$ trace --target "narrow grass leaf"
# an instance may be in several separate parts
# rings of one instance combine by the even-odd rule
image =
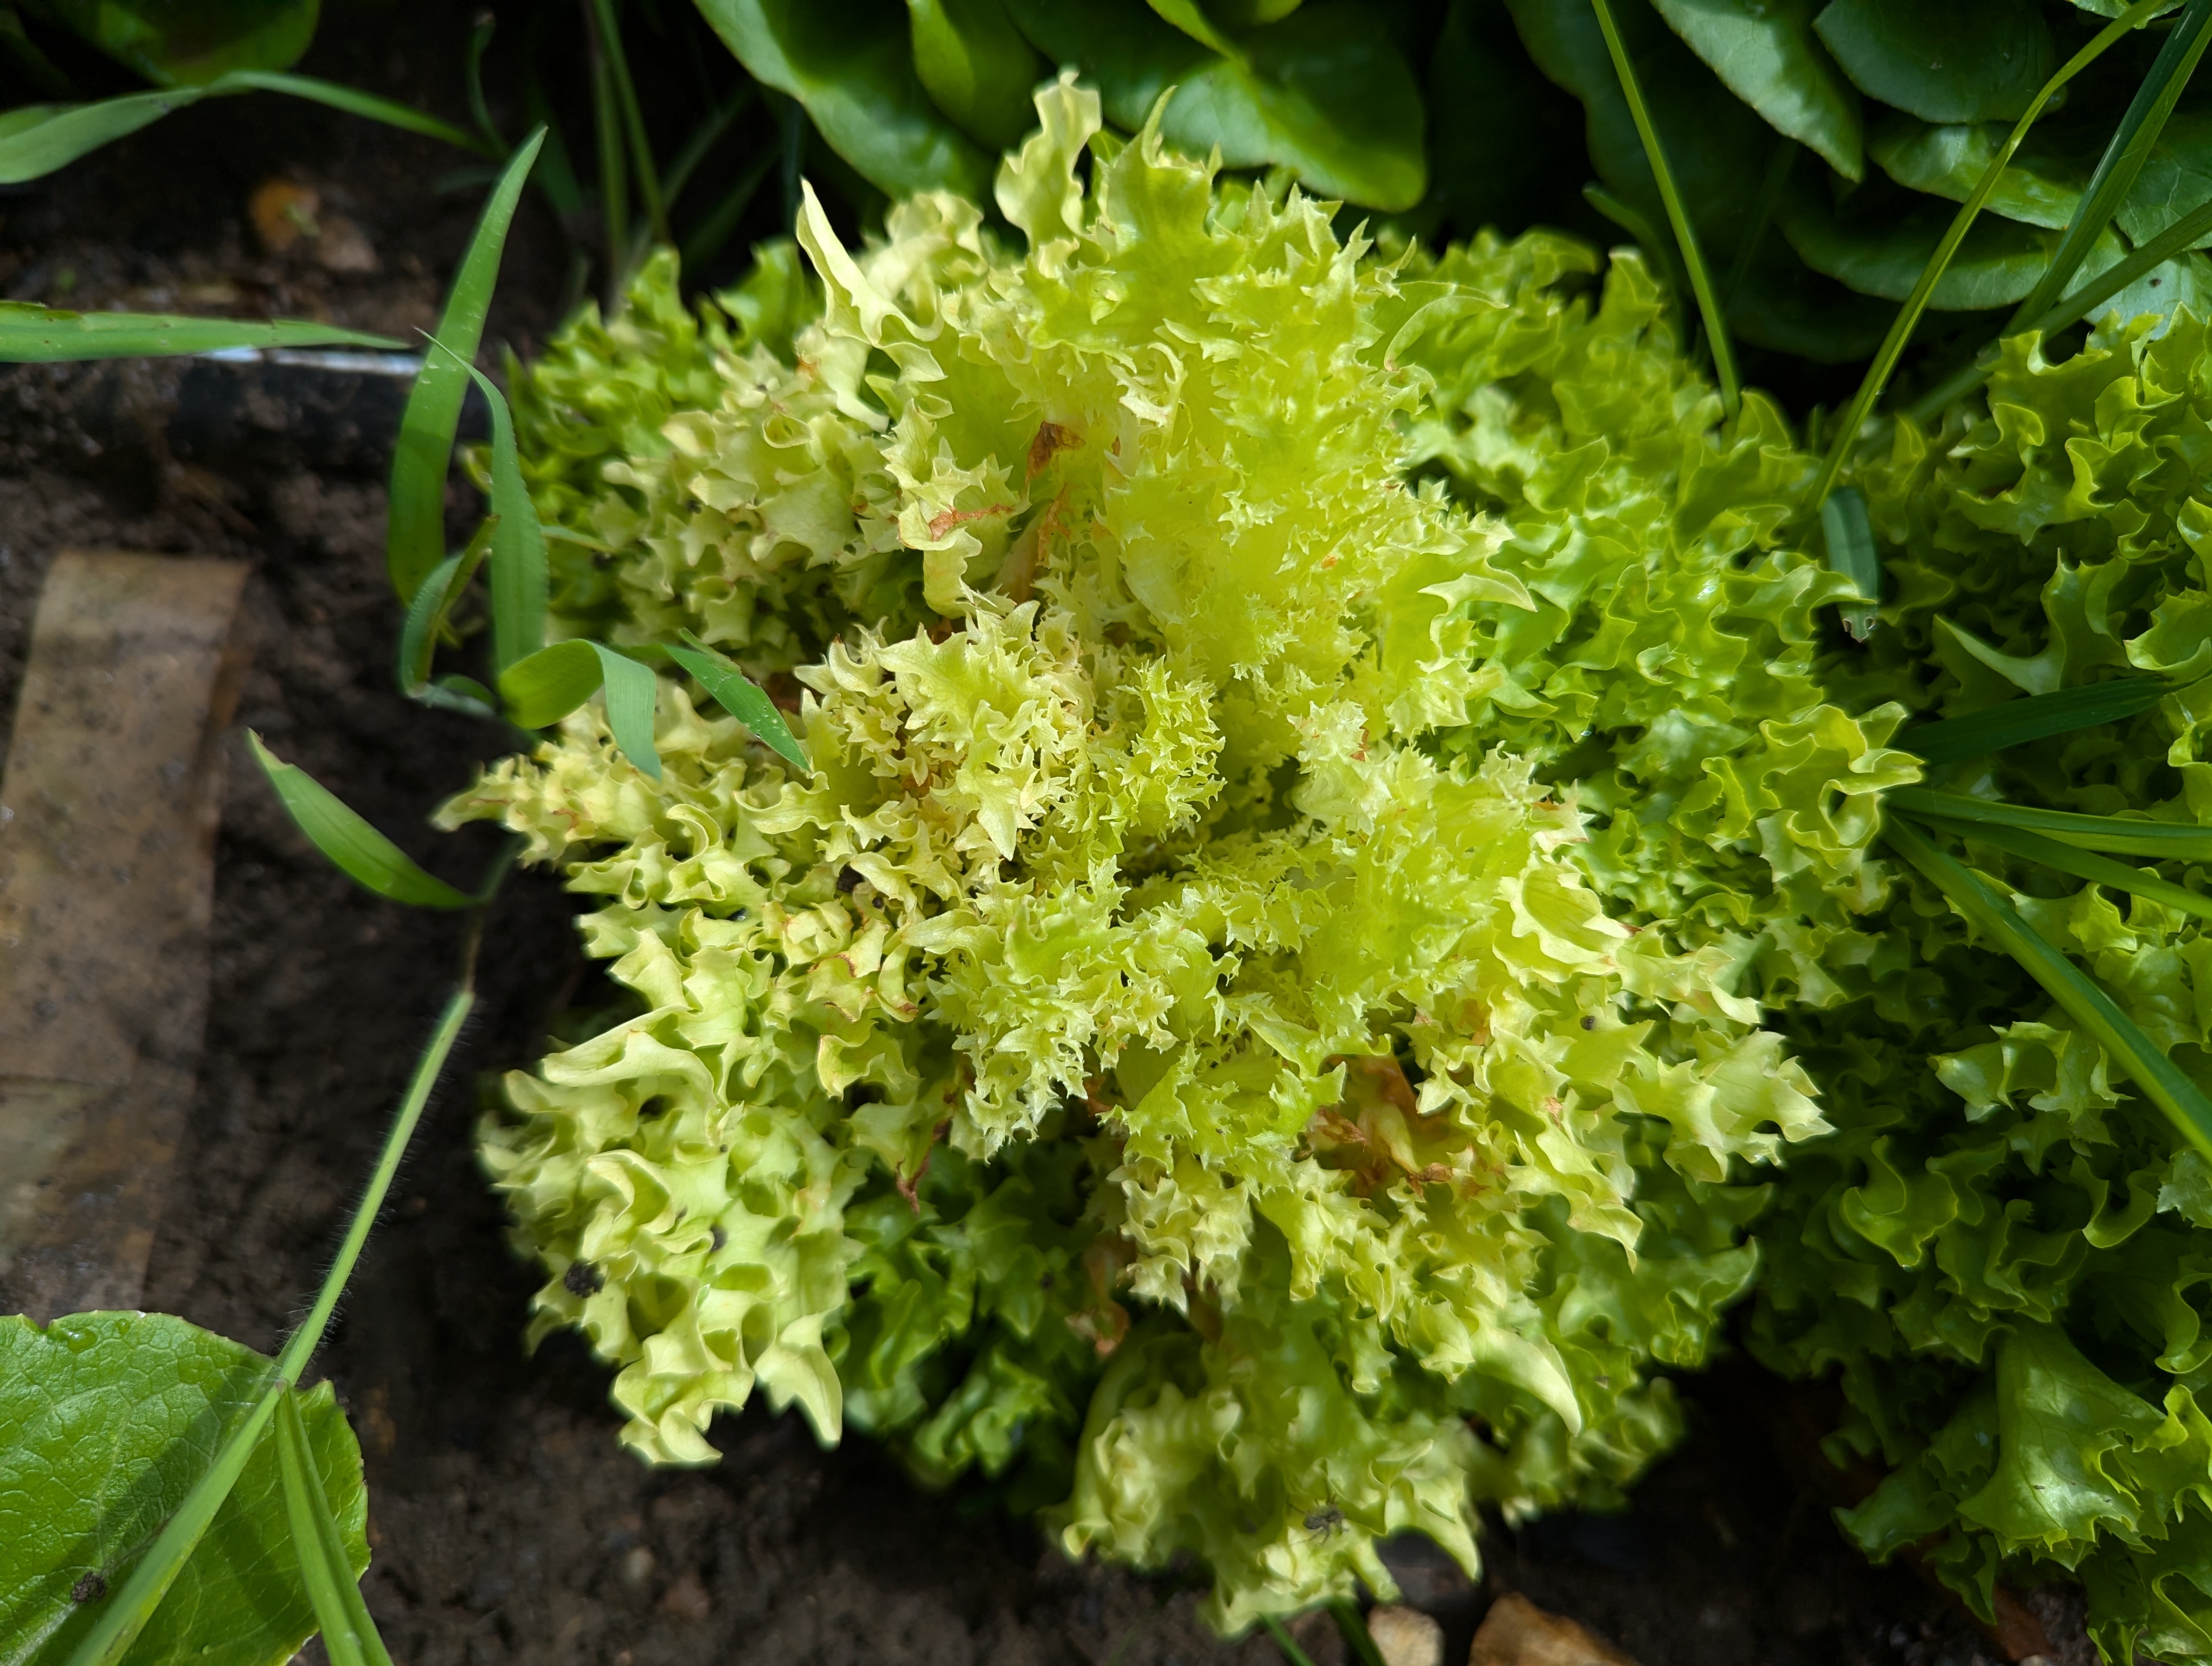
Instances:
[[[405,344],[384,337],[304,320],[255,321],[124,313],[80,313],[16,301],[0,301],[0,362],[52,362],[142,356],[171,356],[228,350],[342,345],[384,350],[403,349]]]
[[[1883,836],[1894,850],[1941,891],[1968,921],[1998,942],[2077,1023],[2092,1034],[2188,1141],[2207,1155],[2212,1155],[2212,1104],[2096,983],[2079,970],[1979,875],[1929,840],[1909,822],[1892,815],[1884,820]]]
[[[387,570],[402,602],[411,601],[417,587],[446,554],[444,514],[446,481],[468,380],[466,373],[480,346],[486,313],[497,281],[501,252],[521,192],[544,142],[546,131],[542,125],[518,149],[488,199],[446,302],[435,337],[454,356],[428,354],[405,406],[391,471],[387,524]]]
[[[2162,264],[2189,250],[2212,228],[2212,202],[2209,200],[2056,304],[2026,327],[2045,339],[2091,315],[2102,304]],[[1996,344],[1991,343],[1965,365],[1937,382],[1906,407],[1906,415],[1923,425],[1934,421],[1949,404],[1984,382],[2000,359]]]
[[[665,650],[673,660],[692,674],[725,710],[747,727],[762,742],[800,769],[811,769],[806,753],[769,696],[727,660],[687,631],[683,634],[688,647],[669,646]]]
[[[1387,1666],[1384,1659],[1356,1604],[1349,1599],[1338,1599],[1329,1604],[1330,1611],[1339,1630],[1351,1651],[1363,1666]]]
[[[1692,224],[1684,208],[1632,65],[1607,0],[1590,0],[1661,197],[1705,325],[1725,416],[1733,421],[1741,405],[1740,383],[1725,323]]]
[[[295,823],[320,853],[352,879],[374,893],[410,906],[455,909],[472,907],[479,901],[424,871],[382,834],[304,771],[276,757],[254,732],[247,735],[255,757]]]
[[[2075,847],[2115,854],[2142,856],[2160,860],[2212,861],[2212,827],[2044,810],[1919,787],[1891,788],[1884,801],[1900,812],[1969,823],[2013,827],[2042,834]]]
[[[2045,274],[2018,306],[2007,332],[2020,330],[2056,301],[2127,197],[2212,36],[2212,0],[2191,0],[2169,34],[2106,147]],[[2154,5],[2148,0],[2131,9],[2113,26],[2131,25],[2137,14],[2166,9],[2168,0]]]
[[[428,137],[498,161],[503,154],[477,136],[407,105],[318,78],[275,71],[239,70],[228,73],[210,85],[209,91],[263,90],[289,94]]]
[[[535,730],[549,727],[586,703],[602,686],[605,671],[592,643],[571,639],[544,648],[503,670],[499,676],[499,690],[507,718],[522,728]]]
[[[403,695],[419,702],[485,715],[497,715],[495,706],[452,694],[431,676],[437,648],[454,605],[466,591],[489,550],[498,518],[487,515],[464,551],[442,562],[419,587],[407,610],[397,657],[397,680]]]
[[[543,647],[550,586],[544,538],[522,476],[510,411],[502,394],[487,375],[471,365],[465,368],[489,405],[493,429],[490,491],[491,511],[495,519],[489,561],[494,666],[499,675]],[[433,337],[434,345],[450,354],[451,350]]]
[[[70,1657],[68,1666],[118,1666],[161,1603],[234,1486],[274,1416],[280,1399],[289,1389],[280,1365],[253,1408],[228,1433],[209,1468],[187,1494],[100,1619]]]
[[[1863,641],[1870,635],[1875,622],[1875,606],[1880,599],[1881,571],[1868,512],[1863,496],[1852,486],[1833,491],[1820,506],[1820,519],[1830,569],[1850,581],[1868,605],[1862,608],[1844,608],[1841,612],[1842,622],[1853,637]]]
[[[2096,34],[2045,83],[1990,160],[1977,185],[1959,209],[1896,316],[1838,424],[1807,498],[1807,510],[1817,512],[1825,502],[1863,426],[1899,362],[1943,276],[2008,165],[2044,109],[2065,85],[2136,27],[2172,3],[2172,0],[2142,0]]]
[[[2063,873],[2152,899],[2185,915],[2212,921],[2212,898],[2161,879],[2148,870],[2084,850],[2025,830],[2003,825],[1954,822],[1931,818],[1929,824],[1959,837],[1997,848]]]
[[[1291,1637],[1285,1628],[1273,1616],[1265,1616],[1262,1622],[1287,1666],[1314,1666],[1314,1663]]]
[[[628,141],[633,169],[652,238],[662,245],[671,241],[662,189],[611,0],[593,0],[600,40],[606,57],[617,107]]]
[[[663,773],[655,743],[655,721],[659,682],[653,668],[602,644],[592,642],[604,677],[605,707],[610,731],[619,750],[636,768],[657,781]]]
[[[296,1390],[281,1395],[275,1421],[278,1462],[292,1543],[331,1666],[392,1666],[363,1601],[337,1523],[311,1455],[306,1427],[299,1412]]]
[[[465,982],[449,998],[428,1044],[419,1056],[405,1096],[388,1130],[379,1162],[306,1321],[294,1332],[253,1408],[228,1434],[206,1471],[173,1515],[110,1608],[70,1657],[67,1666],[118,1666],[200,1541],[276,1414],[278,1405],[317,1348],[438,1079],[474,1003],[473,992]],[[514,853],[510,844],[484,889],[489,895]]]
[[[91,103],[27,106],[0,114],[0,185],[20,184],[47,175],[94,149],[131,134],[179,108],[193,104],[212,89],[205,87],[179,87],[125,95]]]
[[[1903,731],[1893,744],[1932,764],[1951,763],[2033,741],[2131,717],[2154,707],[2172,687],[2166,678],[2125,678],[2008,701],[1965,716],[1923,724]]]

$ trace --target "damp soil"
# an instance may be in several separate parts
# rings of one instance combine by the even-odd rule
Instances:
[[[691,1472],[648,1469],[617,1446],[606,1370],[569,1338],[525,1357],[520,1341],[534,1275],[514,1257],[471,1153],[471,1123],[496,1073],[528,1064],[563,1010],[591,999],[568,899],[542,875],[510,882],[489,924],[476,1016],[319,1359],[359,1432],[370,1487],[373,1562],[363,1589],[396,1659],[413,1666],[690,1666],[1274,1663],[1265,1636],[1225,1644],[1204,1631],[1189,1578],[1071,1564],[1034,1529],[954,1495],[927,1495],[865,1442],[823,1451],[798,1419],[756,1409],[718,1426],[719,1464]],[[0,371],[0,710],[11,710],[40,581],[62,549],[123,549],[250,561],[253,668],[226,752],[228,793],[217,855],[211,1018],[176,1188],[159,1230],[147,1304],[270,1350],[313,1287],[457,961],[459,923],[378,902],[324,866],[287,823],[241,750],[246,727],[334,787],[429,866],[464,882],[489,858],[488,835],[440,838],[423,817],[498,747],[494,732],[402,702],[388,673],[397,617],[380,572],[385,473],[404,385],[314,368],[171,362]],[[430,323],[473,219],[477,192],[432,191],[451,153],[302,104],[244,98],[191,109],[46,183],[0,195],[0,293],[56,304],[322,318],[404,337]],[[1512,1590],[1611,1639],[1646,1666],[1991,1666],[2008,1656],[1909,1571],[1871,1569],[1840,1540],[1813,1474],[1771,1435],[1787,1391],[1741,1364],[1686,1383],[1691,1438],[1643,1482],[1629,1514],[1492,1525],[1480,1584],[1415,1541],[1392,1549],[1409,1602],[1439,1618],[1455,1666],[1491,1601]],[[453,119],[470,9],[422,3],[331,7],[309,70],[424,104]],[[572,294],[573,245],[532,201],[518,223],[490,337],[528,356]],[[271,253],[255,233],[250,202],[272,177],[308,188],[350,234]],[[2087,1666],[2077,1608],[2061,1593],[2031,1593],[2056,1666]],[[1326,1619],[1294,1628],[1316,1666],[1346,1657]],[[456,527],[476,506],[456,484]]]

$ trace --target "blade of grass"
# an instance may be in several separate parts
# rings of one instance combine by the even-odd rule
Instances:
[[[473,27],[465,59],[465,84],[471,117],[486,142],[503,158],[511,150],[490,115],[482,82],[482,63],[496,29],[496,15],[488,9],[480,13]]]
[[[349,346],[383,350],[404,350],[404,344],[387,337],[303,320],[258,321],[121,313],[82,313],[25,302],[0,301],[0,362],[52,362],[137,356],[173,356],[244,348]]]
[[[1331,1614],[1351,1651],[1364,1666],[1387,1666],[1356,1604],[1349,1599],[1337,1599],[1328,1605]]]
[[[1685,210],[1625,46],[1614,21],[1608,0],[1590,0],[1655,179],[1705,325],[1725,417],[1733,421],[1741,405],[1740,384],[1725,324],[1692,226]]]
[[[2144,276],[2191,247],[2212,230],[2212,201],[2208,201],[2051,307],[2027,327],[2028,331],[2045,339],[2090,315],[2100,306]],[[1929,388],[1905,408],[1905,415],[1923,426],[1935,420],[1951,403],[1984,382],[2001,357],[1994,341],[1981,350],[1973,359]]]
[[[659,680],[651,667],[596,641],[569,640],[546,647],[507,668],[498,680],[508,719],[525,729],[544,729],[571,714],[604,688],[608,726],[619,750],[640,769],[657,781],[662,774],[653,737]]]
[[[280,1394],[275,1422],[279,1470],[293,1546],[331,1666],[392,1666],[363,1601],[336,1521],[313,1459],[295,1389]]]
[[[2212,898],[2163,879],[2144,869],[2086,851],[2024,830],[2002,825],[1954,822],[1930,817],[1928,824],[1954,836],[1996,848],[2061,873],[2147,897],[2185,915],[2212,921]]]
[[[2212,37],[2212,0],[2191,0],[2138,88],[2081,198],[2049,265],[2012,314],[2006,333],[2015,331],[2045,311],[2062,294],[2102,231],[2123,204]]]
[[[1832,488],[1852,446],[1916,329],[1935,289],[2010,161],[2045,107],[2064,86],[2136,26],[2171,3],[2172,0],[2142,0],[2101,30],[2045,83],[2015,125],[1956,214],[1897,315],[1838,426],[1805,502],[1808,513],[1818,513]]]
[[[2122,721],[2154,708],[2173,686],[2166,678],[2130,677],[2008,701],[1963,717],[1924,723],[1903,731],[1892,743],[1930,763],[1949,763],[2105,723]]]
[[[1846,487],[1832,493],[1821,505],[1820,519],[1830,568],[1851,582],[1866,607],[1842,609],[1840,617],[1847,630],[1856,640],[1865,641],[1874,628],[1881,589],[1881,569],[1864,500],[1856,488]]]
[[[498,518],[487,515],[461,555],[447,558],[419,587],[405,617],[397,657],[397,681],[404,695],[422,703],[481,716],[497,716],[495,707],[453,692],[431,678],[434,656],[453,606],[465,592],[489,552]]]
[[[386,549],[387,571],[400,600],[410,603],[423,579],[446,556],[445,489],[453,443],[468,384],[467,368],[477,355],[514,212],[548,130],[541,126],[516,151],[489,198],[447,300],[434,338],[449,349],[449,356],[429,353],[409,396],[397,441],[390,478]]]
[[[600,188],[600,209],[606,265],[606,288],[610,309],[619,297],[630,240],[627,170],[611,70],[592,0],[582,0],[589,42],[589,63],[594,138]]]
[[[201,87],[179,87],[125,95],[90,103],[27,106],[0,114],[0,184],[22,184],[58,170],[85,154],[136,131],[173,112],[195,103],[210,89]]]
[[[659,178],[629,70],[612,0],[592,0],[601,46],[605,52],[619,112],[627,135],[636,184],[653,240],[664,245],[672,242]]]
[[[1968,921],[1997,941],[2071,1017],[2100,1042],[2185,1139],[2207,1155],[2212,1155],[2212,1103],[2112,1000],[2104,989],[2080,971],[1977,873],[1934,844],[1904,818],[1886,817],[1882,836],[1893,849],[1942,892]]]
[[[543,647],[550,585],[544,537],[520,468],[518,452],[509,407],[498,388],[479,368],[464,364],[489,405],[493,429],[490,494],[494,526],[489,562],[494,668],[500,675]],[[443,343],[432,337],[432,347],[459,361]]]
[[[746,82],[721,101],[692,133],[672,160],[664,181],[668,206],[673,206],[698,166],[752,100],[757,84]]]
[[[674,661],[691,673],[724,709],[750,729],[763,743],[802,769],[811,769],[806,752],[769,696],[731,662],[688,631],[684,632],[686,648],[667,646],[665,650]]]
[[[1273,1615],[1263,1618],[1263,1624],[1281,1655],[1287,1666],[1314,1666],[1313,1662],[1290,1636],[1286,1629]]]
[[[213,1460],[125,1582],[124,1588],[70,1657],[68,1666],[118,1666],[208,1528],[276,1413],[279,1403],[318,1347],[425,1105],[475,1000],[466,976],[445,1007],[433,1036],[418,1060],[405,1097],[390,1128],[375,1170],[306,1322],[295,1331],[275,1365],[262,1397],[226,1438]],[[513,854],[511,844],[486,887],[488,895]]]
[[[681,246],[681,266],[688,274],[702,271],[734,234],[744,213],[779,158],[775,151],[768,151],[757,156],[732,188],[690,234]]]
[[[2212,861],[2212,827],[2051,811],[1918,787],[1898,787],[1887,793],[1884,802],[1902,813],[1983,824],[2008,826],[2039,833],[2073,846],[2113,854],[2143,856],[2159,860]]]
[[[483,899],[464,892],[423,870],[387,838],[306,772],[276,757],[256,733],[248,730],[248,740],[255,757],[291,818],[318,850],[349,877],[374,894],[411,906],[454,910],[475,906]]]
[[[1674,249],[1643,214],[1597,185],[1585,185],[1582,194],[1589,206],[1626,232],[1643,252],[1665,290],[1669,305],[1680,314],[1684,282]]]
[[[220,77],[208,90],[217,92],[256,89],[283,93],[445,143],[499,161],[504,153],[473,134],[411,106],[318,78],[274,71],[236,70]]]

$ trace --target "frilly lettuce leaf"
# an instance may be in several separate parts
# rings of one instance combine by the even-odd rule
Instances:
[[[614,1363],[627,1442],[655,1462],[708,1462],[710,1419],[763,1389],[834,1439],[848,1422],[894,1442],[927,1481],[981,1469],[1084,1550],[1151,1566],[1190,1552],[1213,1569],[1212,1619],[1228,1630],[1389,1579],[1375,1541],[1418,1529],[1473,1568],[1475,1511],[1608,1502],[1680,1430],[1662,1367],[1693,1367],[1756,1271],[1754,1170],[1830,1126],[1757,1000],[1768,988],[1847,994],[1821,967],[1863,953],[1853,922],[1889,885],[1869,851],[1875,793],[1917,771],[1885,743],[1904,706],[1853,719],[1814,680],[1815,611],[1838,588],[1781,531],[1807,463],[1763,404],[1724,429],[1638,264],[1617,262],[1595,307],[1562,293],[1592,258],[1556,238],[1383,258],[1294,190],[1225,189],[1150,131],[1107,143],[1096,97],[1065,79],[1038,94],[1042,129],[1000,167],[996,197],[1029,246],[1009,252],[970,202],[926,194],[894,207],[882,238],[848,248],[811,200],[797,231],[822,301],[783,350],[730,301],[685,311],[666,262],[647,267],[622,313],[566,331],[515,399],[544,517],[572,533],[559,627],[637,648],[690,629],[785,698],[813,768],[800,775],[671,678],[660,684],[657,782],[631,767],[589,707],[534,754],[497,763],[445,816],[501,820],[591,898],[585,943],[638,998],[638,1014],[513,1078],[482,1149],[526,1250],[546,1267],[537,1329],[579,1325]]]

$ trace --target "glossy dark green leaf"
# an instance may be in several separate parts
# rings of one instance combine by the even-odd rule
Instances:
[[[0,301],[0,362],[40,362],[185,355],[233,349],[345,345],[389,350],[404,344],[387,337],[306,321],[280,320],[265,322],[118,313],[82,313],[16,301]]]
[[[897,0],[856,0],[834,7],[812,0],[696,0],[701,12],[754,77],[799,101],[831,149],[874,185],[895,198],[928,189],[950,189],[978,199],[986,197],[994,159],[933,105],[915,66],[908,15]]]
[[[713,699],[750,730],[764,744],[801,769],[811,769],[806,753],[769,697],[730,661],[686,631],[687,647],[669,646],[665,650],[672,660],[696,677]]]
[[[1876,618],[1874,605],[1881,599],[1881,568],[1865,502],[1856,488],[1845,487],[1831,493],[1821,503],[1820,520],[1828,563],[1832,570],[1847,579],[1867,605],[1843,608],[1844,623],[1853,636],[1863,641],[1871,633]]]
[[[500,677],[500,690],[510,720],[523,728],[546,728],[580,708],[604,687],[608,727],[619,749],[641,770],[657,780],[662,773],[653,739],[658,679],[650,667],[599,642],[570,640],[550,645],[508,667]]]
[[[2136,715],[2156,706],[2172,687],[2162,677],[2124,678],[2010,700],[1960,717],[1920,724],[1900,732],[1893,744],[1931,763],[1948,763]]]
[[[256,758],[295,824],[320,853],[356,882],[380,896],[412,906],[453,909],[471,907],[480,901],[425,872],[386,837],[301,769],[276,758],[255,733],[247,736]]]
[[[1813,149],[1840,173],[1856,181],[1863,173],[1863,146],[1860,97],[1811,30],[1815,0],[1653,0],[1668,23],[1730,90],[1780,132]]]
[[[2212,860],[2212,828],[2189,824],[2057,812],[1920,787],[1902,787],[1892,789],[1885,801],[1901,812],[1957,821],[2021,828],[2087,849],[2113,854],[2195,861]]]
[[[1217,27],[1195,0],[1146,0],[1154,13],[1181,32],[1215,52],[1231,58],[1242,58],[1242,49]]]
[[[1047,65],[1014,26],[1000,0],[907,0],[914,66],[921,82],[937,107],[969,135],[994,149],[1005,149],[1017,143],[1036,123],[1031,89],[1047,76]]]
[[[165,1521],[184,1513],[227,1430],[237,1428],[262,1401],[273,1363],[245,1347],[165,1314],[110,1312],[68,1316],[42,1329],[22,1316],[0,1316],[0,1659],[60,1663],[108,1628]],[[316,1627],[290,1547],[276,1455],[264,1429],[237,1454],[238,1468],[145,1625],[119,1658],[131,1666],[279,1666]],[[368,1563],[361,1456],[327,1383],[301,1399],[309,1454],[338,1526],[345,1564],[356,1575]]]
[[[1838,210],[1824,190],[1796,192],[1784,208],[1778,222],[1788,241],[1807,264],[1863,293],[1901,301],[1910,295],[1952,223],[1953,213],[1939,201],[1869,188]],[[1984,217],[1975,222],[1928,298],[1935,310],[1973,311],[2008,306],[2028,293],[2048,264],[2061,234],[2007,220]],[[2122,246],[2108,234],[2099,246],[2094,269],[2100,271],[2123,258]]]
[[[1382,210],[1408,210],[1424,196],[1428,180],[1421,88],[1381,15],[1353,0],[1310,0],[1281,21],[1237,37],[1241,60],[1216,52],[1165,21],[1141,0],[1103,0],[1077,7],[1054,0],[1006,0],[1010,15],[1044,55],[1098,88],[1108,120],[1125,129],[1140,128],[1162,94],[1174,90],[1161,119],[1162,136],[1182,150],[1203,156],[1217,147],[1231,167],[1285,167],[1315,193]]]
[[[2056,44],[2039,7],[2028,0],[1831,0],[1814,21],[1815,31],[1850,80],[1869,96],[1929,122],[1948,123],[2016,119],[2059,62]]]
[[[514,213],[547,131],[540,126],[515,153],[489,196],[456,275],[436,332],[451,353],[428,353],[410,392],[396,442],[389,485],[386,544],[387,573],[402,602],[412,599],[424,578],[446,556],[445,496],[452,451],[469,381],[467,368],[476,357]]]
[[[283,70],[299,58],[313,40],[318,21],[319,0],[43,0],[42,9],[100,51],[160,85],[204,84],[234,70]]]
[[[1893,111],[1877,121],[1869,140],[1869,151],[1887,176],[1909,189],[1962,203],[1972,194],[2008,136],[2004,126],[1987,124],[1933,125]],[[1985,204],[1989,211],[2026,224],[2055,229],[2064,228],[2077,206],[2094,167],[2094,150],[2084,154],[2069,137],[2051,137],[2039,130],[2030,135],[2000,174]]]
[[[310,1602],[331,1666],[392,1666],[392,1662],[362,1600],[348,1544],[319,1477],[297,1391],[288,1390],[280,1396],[274,1426],[282,1493],[301,1584]]]
[[[2045,939],[1984,878],[1934,844],[1909,822],[1893,815],[1885,819],[1883,837],[1974,926],[1991,937],[2026,970],[2062,1007],[2098,1040],[2183,1137],[2200,1150],[2212,1155],[2212,1103],[2100,988]]]
[[[2140,246],[2212,198],[2212,112],[2178,109],[2172,112],[2143,162],[2134,184],[2115,215],[2116,222],[2131,242]]]
[[[1728,301],[1730,325],[1741,340],[1826,364],[1862,363],[1876,351],[1897,310],[1895,304],[1856,292],[1803,264],[1777,229],[1771,234]]]

